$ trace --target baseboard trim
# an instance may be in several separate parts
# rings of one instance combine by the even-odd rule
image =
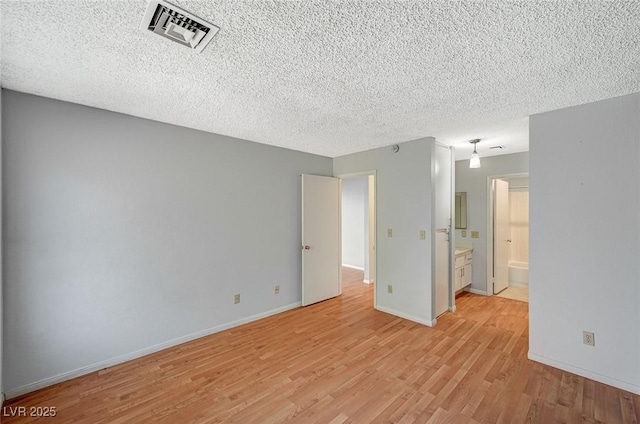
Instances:
[[[529,287],[529,285],[528,283],[518,282],[511,282],[511,280],[508,284],[509,287],[527,288]]]
[[[485,291],[480,290],[472,288],[470,288],[469,291],[471,293],[485,296],[489,296],[489,294]]]
[[[528,352],[528,359],[562,370],[576,374],[586,378],[624,390],[637,395],[640,395],[640,386],[611,377],[590,371],[573,365],[558,361],[530,352]]]
[[[301,301],[244,318],[190,334],[145,348],[96,363],[80,368],[50,377],[13,389],[8,390],[2,395],[9,399],[65,381],[132,360],[172,347],[200,338],[248,323],[297,308],[301,306]]]
[[[363,271],[364,271],[364,267],[362,267],[354,265],[346,264],[342,264],[342,267],[344,267],[358,270]]]
[[[367,284],[371,284],[373,282],[370,280],[365,279],[364,278],[363,283]]]
[[[427,320],[397,311],[393,309],[377,305],[376,304],[375,309],[404,319],[405,319],[421,324],[431,327],[435,326],[437,321],[436,319],[431,320]]]
[[[448,308],[449,312],[454,313],[456,312],[456,306],[454,305]]]

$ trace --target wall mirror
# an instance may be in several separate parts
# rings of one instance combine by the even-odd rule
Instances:
[[[455,192],[455,229],[467,229],[467,192]]]

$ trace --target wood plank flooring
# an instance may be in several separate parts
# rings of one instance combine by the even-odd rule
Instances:
[[[528,338],[528,304],[507,299],[464,294],[457,299],[458,312],[440,317],[434,329],[373,310],[373,287],[362,283],[362,273],[345,267],[343,296],[304,308],[300,308],[203,338],[132,361],[81,377],[5,402],[4,416],[8,407],[55,406],[58,414],[54,418],[2,417],[2,423],[10,424],[31,422],[62,423],[395,423],[638,423],[640,419],[640,397],[584,378],[527,360]]]

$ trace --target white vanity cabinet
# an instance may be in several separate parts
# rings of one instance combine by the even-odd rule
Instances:
[[[455,274],[454,287],[455,291],[460,290],[472,284],[472,269],[473,249],[456,249],[455,262]]]

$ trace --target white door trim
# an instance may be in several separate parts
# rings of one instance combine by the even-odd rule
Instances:
[[[450,289],[450,295],[449,312],[456,312],[454,278],[455,273],[455,223],[453,223],[455,211],[455,171],[456,167],[455,162],[455,148],[450,145],[451,153],[451,203],[450,210],[451,214],[450,221],[450,247],[449,257],[450,259],[450,273],[449,271],[450,279],[449,283]]]
[[[377,236],[378,232],[377,225],[377,211],[378,193],[377,170],[370,170],[352,173],[340,174],[334,175],[334,177],[342,179],[364,176],[373,176],[374,182],[374,203],[373,207],[374,211],[373,223],[374,227],[374,236],[373,245],[377,246]],[[378,248],[373,248],[374,254],[372,258],[370,254],[369,261],[374,263],[376,276],[373,282],[374,284],[374,296],[373,305],[374,309],[378,309],[377,294],[377,290],[379,286],[377,283],[378,267],[377,254]]]
[[[455,206],[455,153],[453,147],[436,142],[431,146],[431,241],[431,303],[432,321],[435,325],[437,316],[436,307],[436,232],[437,226],[435,215],[436,193],[436,171],[435,167],[436,163],[436,148],[441,147],[449,149],[451,160],[450,197],[451,205]],[[449,259],[448,298],[448,311],[455,312],[455,292],[453,287],[454,269],[455,264],[453,258],[454,258],[455,242],[452,227],[453,214],[455,210],[450,208],[449,213]]]
[[[487,275],[486,279],[487,283],[486,292],[486,296],[493,296],[493,276],[494,256],[493,233],[494,203],[493,180],[498,179],[505,179],[523,177],[529,177],[528,171],[523,173],[504,174],[487,176],[487,233],[486,231],[487,237],[487,264],[486,269]]]

